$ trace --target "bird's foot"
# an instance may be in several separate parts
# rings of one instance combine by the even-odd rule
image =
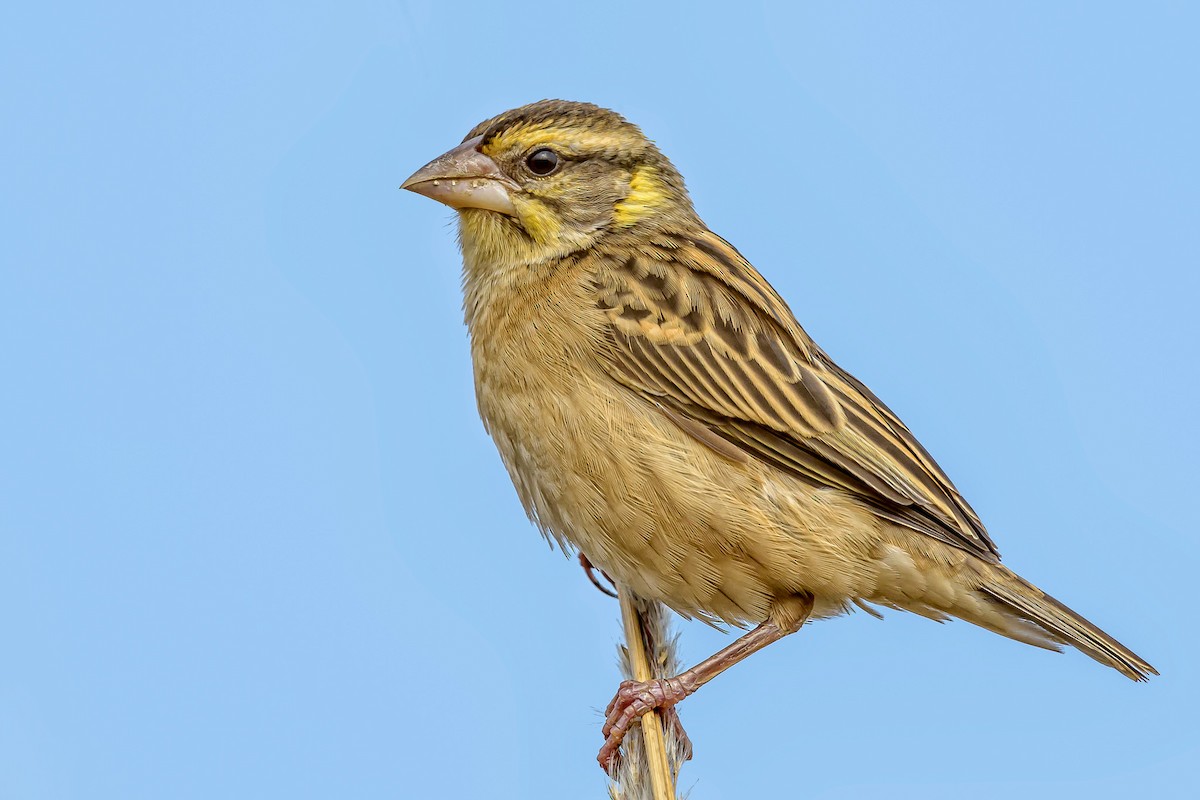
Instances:
[[[697,687],[691,676],[685,673],[674,678],[660,679],[639,682],[627,680],[622,682],[615,696],[606,709],[606,720],[601,733],[607,738],[596,758],[604,770],[610,773],[617,757],[620,746],[632,724],[646,712],[661,709],[667,725],[673,728],[684,747],[685,759],[691,759],[691,742],[684,731],[673,706],[695,691]]]
[[[607,595],[614,598],[618,597],[617,593],[613,590],[604,586],[596,576],[594,570],[596,569],[584,553],[581,551],[578,555],[579,562],[591,582],[598,590]],[[602,575],[607,579],[609,583],[615,585],[611,578],[603,570],[599,570]]]

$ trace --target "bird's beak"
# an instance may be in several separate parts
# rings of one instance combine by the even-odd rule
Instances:
[[[483,209],[514,216],[517,215],[509,192],[518,188],[516,184],[503,174],[494,161],[478,149],[483,136],[479,136],[465,142],[430,162],[404,181],[401,187],[438,201],[456,209],[472,208]]]

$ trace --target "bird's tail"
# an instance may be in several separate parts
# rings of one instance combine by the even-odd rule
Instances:
[[[1071,645],[1100,663],[1113,668],[1135,681],[1145,681],[1152,675],[1159,675],[1153,666],[1086,619],[1024,579],[1004,567],[997,565],[988,570],[990,576],[978,590],[1005,611],[1035,625],[1054,642]],[[1011,636],[1012,632],[998,631]]]

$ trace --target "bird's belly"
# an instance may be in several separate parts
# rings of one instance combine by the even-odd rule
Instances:
[[[578,547],[595,564],[640,595],[662,601],[682,614],[739,623],[763,621],[773,600],[804,592],[816,596],[818,617],[841,612],[850,598],[867,595],[875,573],[870,553],[878,542],[878,521],[839,492],[814,488],[757,462],[738,462],[716,453],[681,430],[658,409],[609,382],[579,380],[555,387],[537,387],[536,391],[499,390],[478,384],[480,409],[528,514],[544,532],[564,546]]]

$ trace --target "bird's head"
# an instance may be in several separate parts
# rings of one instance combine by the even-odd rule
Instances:
[[[553,260],[593,246],[605,236],[644,226],[679,227],[695,218],[681,175],[640,130],[616,113],[591,104],[547,99],[512,110],[476,125],[460,145],[427,164],[404,182],[403,187],[451,206],[460,212],[460,232],[466,260],[531,264]]]

